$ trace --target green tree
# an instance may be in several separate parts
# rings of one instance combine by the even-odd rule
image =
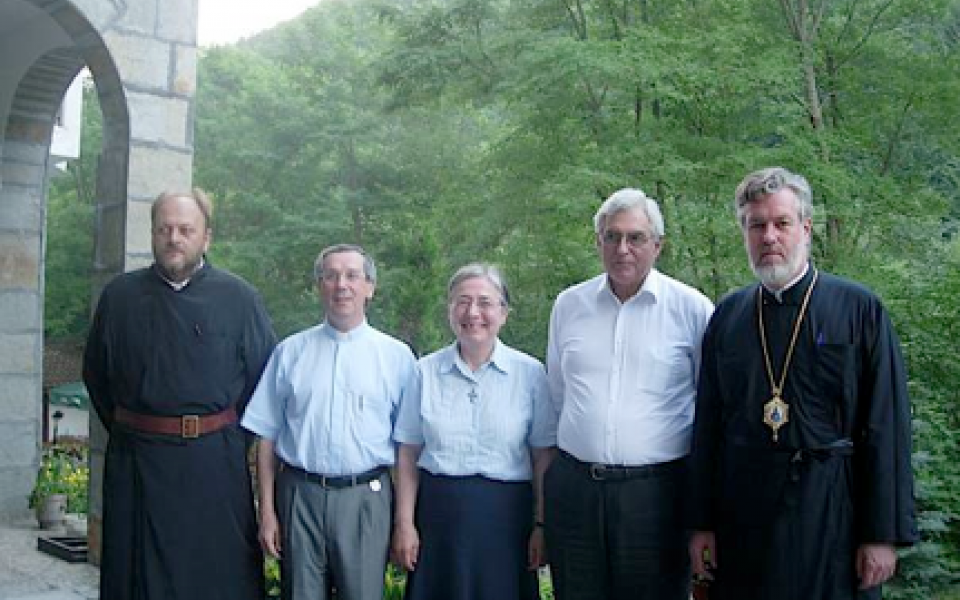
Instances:
[[[751,280],[732,208],[732,190],[744,173],[777,163],[809,176],[816,195],[814,258],[823,268],[856,278],[876,290],[890,307],[908,358],[915,407],[918,486],[924,543],[906,555],[901,583],[890,590],[891,597],[910,597],[956,585],[960,571],[960,506],[955,465],[960,464],[953,351],[957,219],[960,214],[958,120],[960,3],[956,0],[803,0],[718,2],[545,0],[417,0],[405,3],[346,0],[321,4],[298,19],[242,45],[208,52],[202,57],[197,138],[197,180],[220,199],[214,258],[251,279],[263,292],[281,331],[287,333],[317,319],[308,268],[320,247],[338,240],[364,243],[384,267],[370,319],[428,352],[450,340],[444,309],[444,282],[455,268],[471,260],[488,260],[504,266],[516,299],[504,340],[542,357],[551,303],[560,289],[599,272],[590,218],[603,198],[622,186],[640,187],[662,202],[668,236],[659,267],[715,297]]]
[[[93,253],[93,220],[95,201],[94,195],[96,167],[101,145],[101,115],[95,88],[85,83],[83,102],[80,157],[65,164],[65,172],[56,171],[52,174],[47,196],[44,310],[44,336],[49,339],[84,339],[88,330],[91,296],[90,276]]]

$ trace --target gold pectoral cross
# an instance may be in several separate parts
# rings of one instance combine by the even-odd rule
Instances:
[[[772,431],[772,436],[775,444],[778,440],[778,430],[786,424],[789,420],[789,406],[781,397],[779,393],[775,393],[771,400],[764,404],[763,415],[763,421]]]
[[[778,443],[778,430],[789,422],[789,405],[782,399],[781,394],[784,387],[798,337],[819,272],[814,270],[812,278],[804,295],[802,303],[794,324],[792,334],[785,355],[782,372],[778,381],[775,377],[770,358],[763,318],[763,305],[762,286],[758,285],[757,299],[756,303],[757,307],[758,329],[766,372],[773,396],[763,407],[763,423],[772,430],[772,438],[774,443]]]

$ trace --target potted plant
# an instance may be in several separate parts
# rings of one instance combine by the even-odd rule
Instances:
[[[88,470],[83,449],[53,446],[44,450],[35,485],[29,497],[29,506],[35,509],[40,527],[44,529],[58,528],[62,525],[67,512],[86,514],[88,493],[87,489],[88,479]]]

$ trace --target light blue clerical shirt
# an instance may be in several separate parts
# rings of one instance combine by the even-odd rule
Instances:
[[[276,346],[242,419],[242,425],[249,430],[276,443],[276,454],[286,463],[314,473],[332,476],[357,474],[379,466],[393,465],[395,461],[395,446],[391,439],[392,429],[400,401],[413,378],[416,365],[412,352],[404,343],[374,329],[365,322],[349,332],[340,332],[325,322],[288,338]]]
[[[415,381],[402,403],[393,438],[400,443],[423,446],[418,465],[433,474],[455,476],[481,475],[491,479],[506,481],[523,481],[532,479],[530,449],[556,446],[557,413],[550,399],[545,371],[540,361],[502,344],[498,339],[491,360],[474,373],[460,357],[455,343],[420,360]]]

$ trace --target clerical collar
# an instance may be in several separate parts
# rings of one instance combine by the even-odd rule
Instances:
[[[171,280],[166,277],[161,269],[157,265],[156,271],[163,281],[167,283],[173,290],[178,292],[185,288],[189,284],[192,279],[192,275],[183,281],[178,283]],[[203,268],[205,264],[203,257],[201,257],[201,261],[193,273],[194,275]]]
[[[804,278],[808,273],[810,269],[809,261],[804,264],[804,268],[799,275],[789,282],[779,290],[774,290],[766,285],[761,283],[766,291],[773,295],[778,302],[782,303],[785,292],[786,293],[797,284],[804,279]]]
[[[363,336],[368,328],[367,320],[364,318],[361,323],[347,331],[341,331],[331,324],[328,320],[324,319],[324,330],[327,336],[338,342],[343,343],[350,342],[358,339]]]

